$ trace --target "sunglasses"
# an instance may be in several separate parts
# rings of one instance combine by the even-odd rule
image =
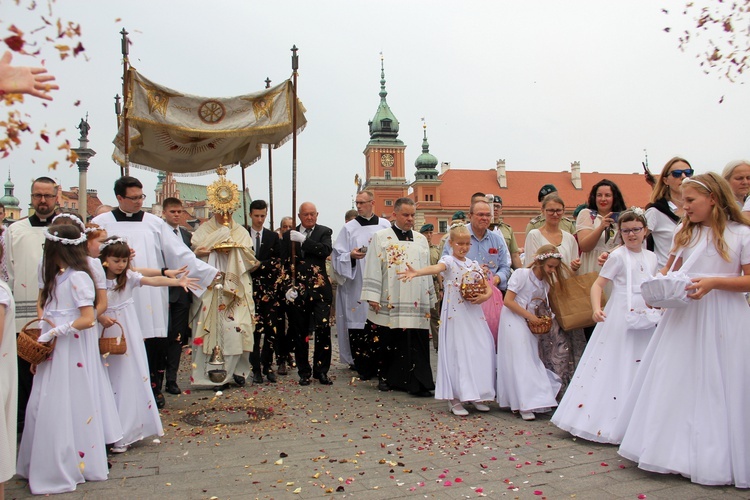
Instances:
[[[675,178],[681,178],[683,174],[687,177],[691,177],[694,173],[694,169],[684,169],[682,170],[674,170],[670,172],[671,176]]]

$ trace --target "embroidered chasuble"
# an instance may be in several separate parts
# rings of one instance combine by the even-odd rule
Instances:
[[[420,233],[413,231],[402,231],[395,227],[376,232],[372,237],[365,261],[361,300],[378,302],[382,308],[377,313],[368,306],[367,319],[378,325],[393,328],[429,329],[430,309],[436,302],[436,298],[432,277],[417,277],[408,282],[401,282],[396,273],[405,270],[407,263],[417,270],[430,264],[429,245],[427,239]]]

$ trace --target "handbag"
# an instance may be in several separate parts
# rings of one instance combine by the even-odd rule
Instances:
[[[120,333],[118,337],[102,337],[106,328],[102,328],[100,336],[98,340],[100,354],[105,355],[124,355],[127,351],[127,343],[122,326],[116,319],[113,323],[119,327]]]
[[[527,319],[527,324],[532,334],[537,335],[548,334],[552,326],[552,311],[551,311],[546,298],[535,298],[528,304],[527,309],[534,314],[537,318],[542,320],[542,322],[537,324],[531,325]]]
[[[691,301],[685,288],[693,283],[687,273],[707,245],[707,238],[702,238],[690,256],[683,264],[678,271],[673,271],[674,266],[683,253],[683,248],[679,249],[666,275],[658,273],[653,277],[644,281],[641,285],[641,293],[646,303],[652,307],[669,308],[685,308]]]
[[[581,275],[573,275],[563,279],[565,291],[561,289],[560,283],[556,282],[552,285],[549,295],[550,306],[561,329],[567,331],[588,327],[596,325],[593,319],[593,310],[590,299],[590,289],[598,277],[598,273],[591,272]],[[606,297],[602,295],[602,308],[606,303]]]
[[[55,324],[44,318],[38,318],[30,321],[23,326],[17,339],[17,353],[20,358],[33,365],[38,365],[45,361],[52,355],[56,341],[56,337],[53,337],[51,341],[47,343],[39,343],[38,338],[41,333],[41,328],[28,328],[32,323],[45,321],[54,329]]]
[[[487,285],[487,282],[483,272],[472,270],[471,271],[463,274],[460,286],[460,293],[465,300],[469,300],[485,293]]]
[[[646,308],[633,309],[632,304],[632,268],[630,251],[625,249],[627,298],[627,306],[626,321],[628,329],[639,330],[654,328],[658,323],[661,318],[662,312],[660,309]]]

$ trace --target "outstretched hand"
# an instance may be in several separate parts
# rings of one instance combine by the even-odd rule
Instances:
[[[199,284],[200,279],[196,278],[189,278],[187,271],[179,280],[179,284],[187,293],[191,290],[199,290],[203,288]]]
[[[405,271],[399,271],[396,273],[400,280],[404,282],[410,281],[417,276],[416,270],[409,264],[407,262]]]
[[[55,80],[54,76],[47,74],[47,69],[42,67],[11,66],[12,54],[7,50],[0,59],[0,90],[9,93],[19,93],[31,95],[46,100],[53,100],[48,91],[60,89],[56,84],[48,83]]]
[[[175,278],[186,277],[189,275],[189,271],[187,269],[187,265],[185,265],[181,267],[182,268],[171,270],[169,269],[164,272],[165,276],[172,278]]]

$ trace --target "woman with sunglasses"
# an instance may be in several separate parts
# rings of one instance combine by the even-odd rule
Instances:
[[[650,201],[646,208],[646,217],[650,233],[647,239],[647,248],[655,253],[660,268],[665,265],[672,242],[672,238],[676,227],[684,213],[681,186],[683,179],[692,177],[694,171],[687,160],[680,157],[673,157],[664,166],[653,189]]]
[[[750,193],[750,161],[746,160],[733,160],[726,165],[722,172],[722,176],[729,184],[736,201],[742,209],[746,204],[747,198],[747,206],[742,210],[750,212],[750,200],[747,195]]]

